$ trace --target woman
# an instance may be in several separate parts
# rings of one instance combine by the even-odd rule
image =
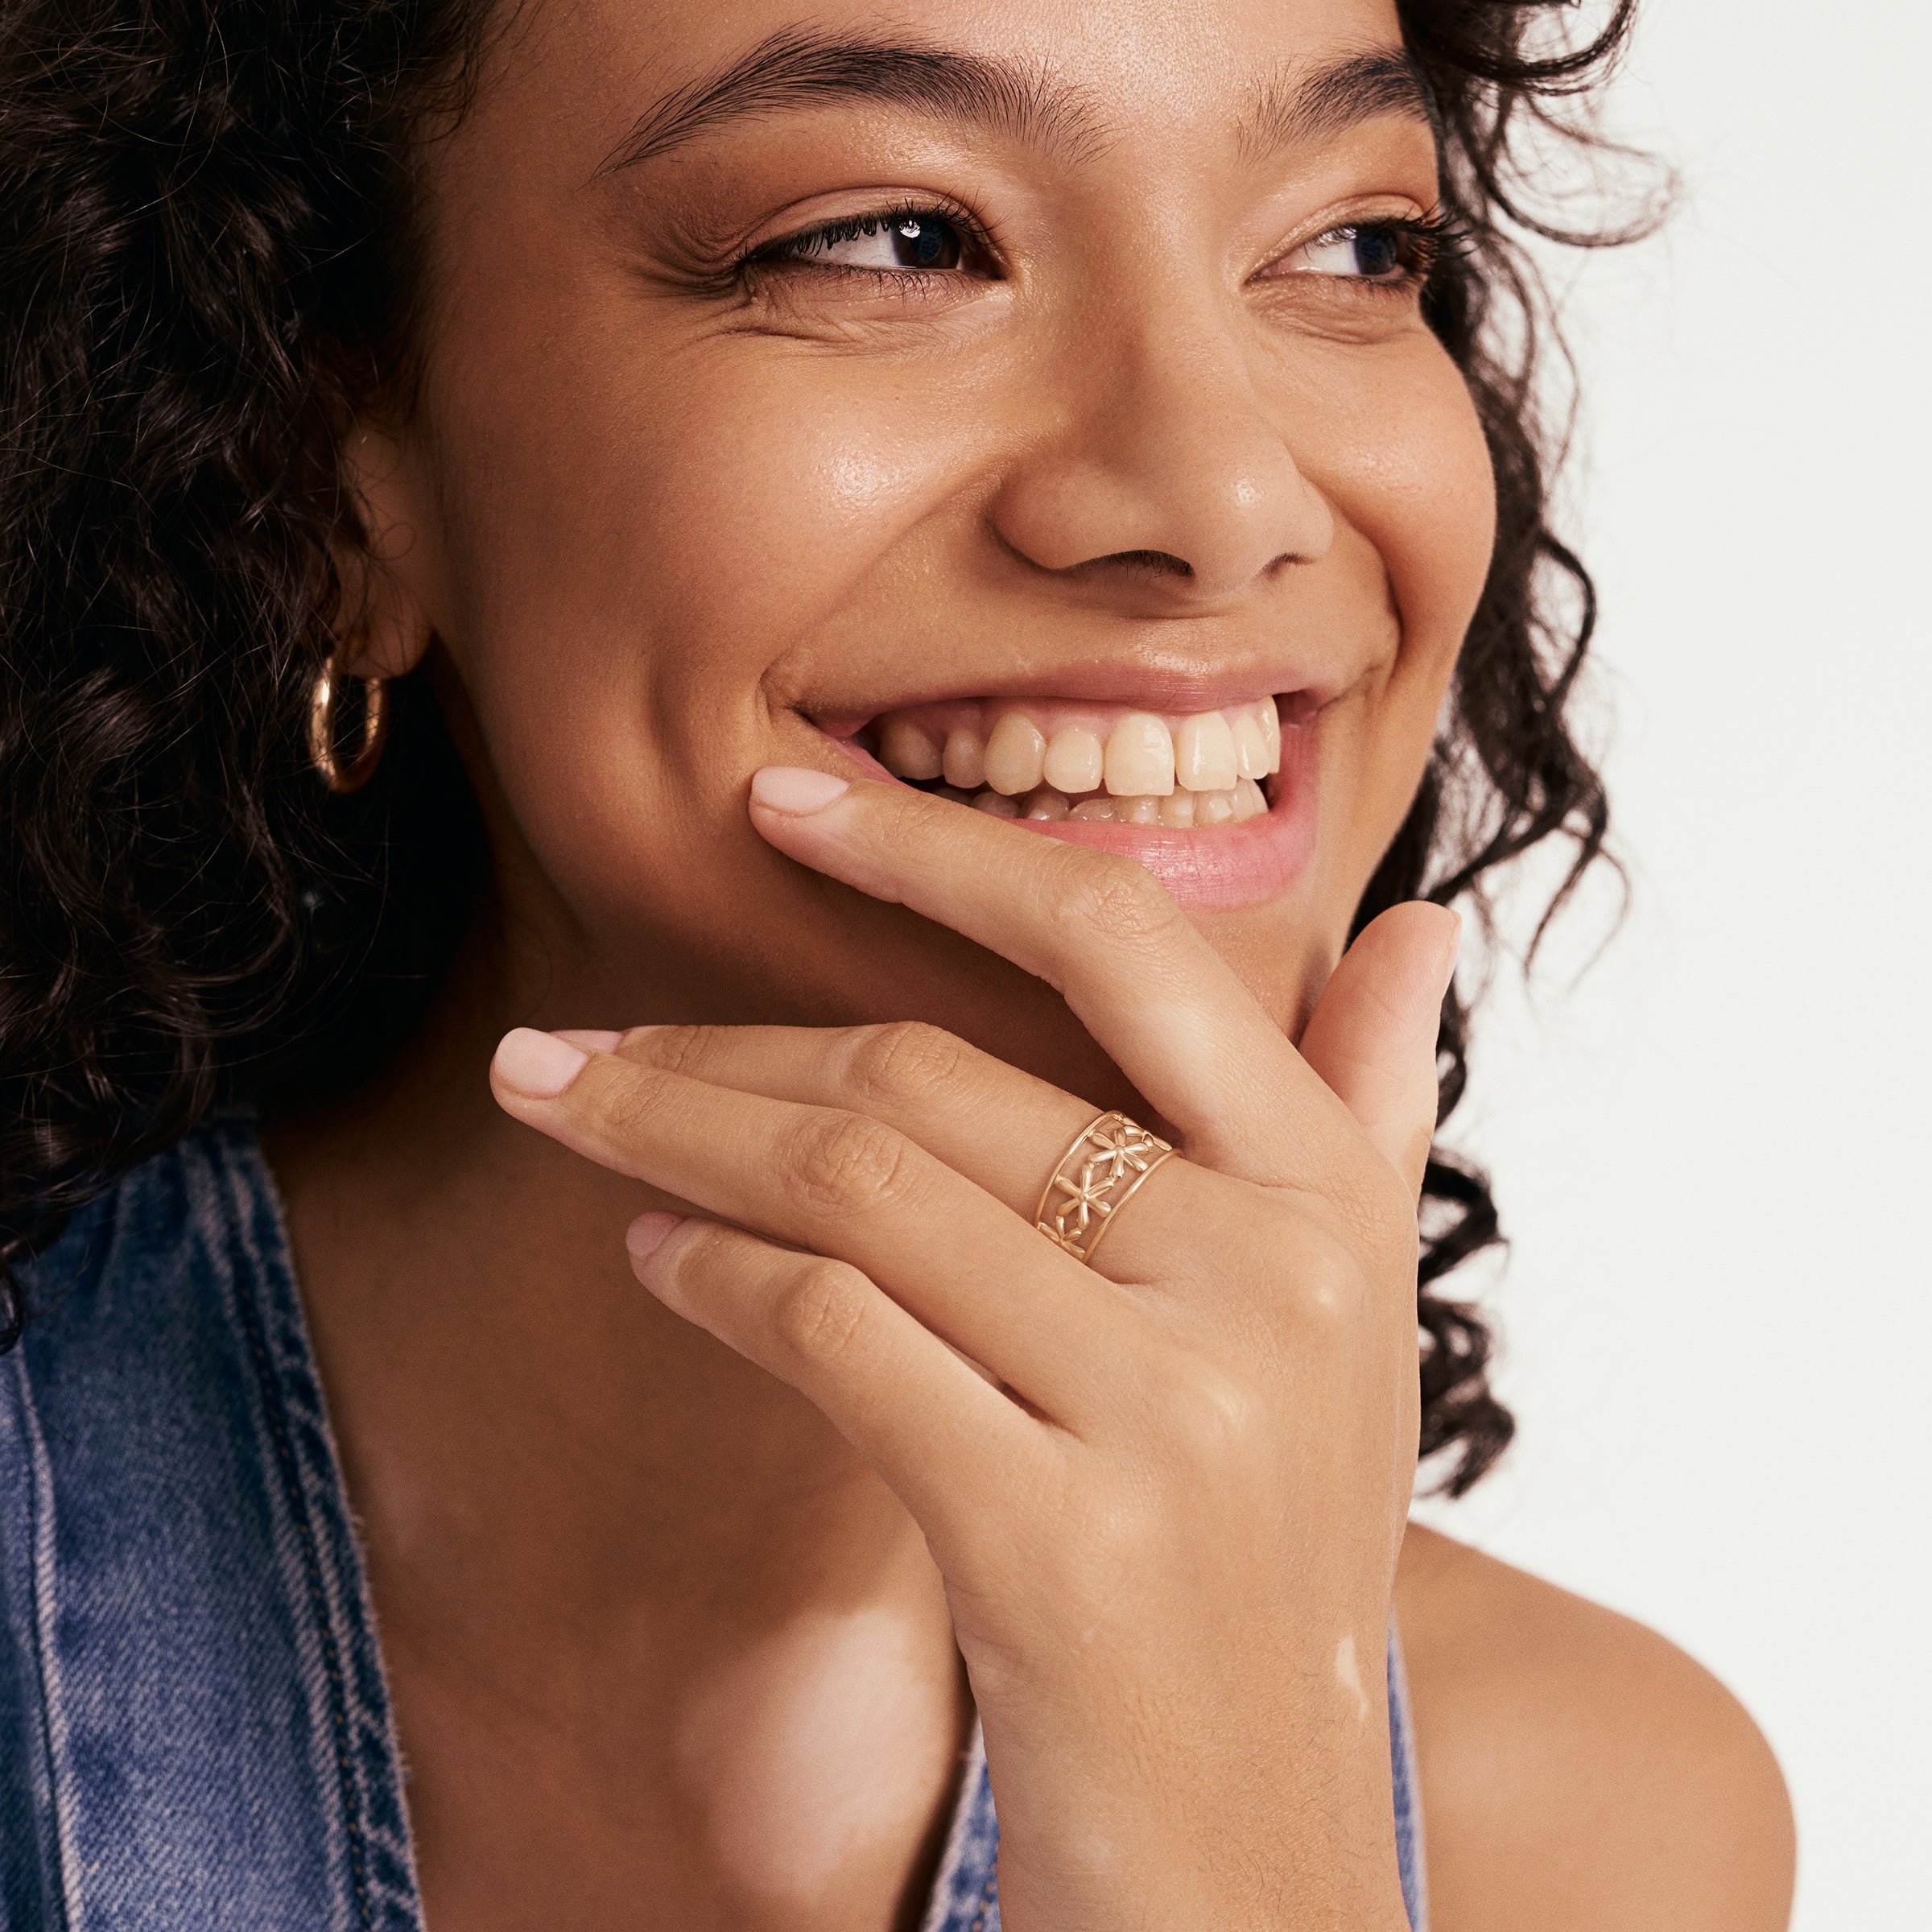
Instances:
[[[144,1926],[1379,1927],[1523,1928],[1781,1926],[1790,1833],[1778,1776],[1748,1718],[1660,1639],[1404,1522],[1419,1444],[1466,1488],[1507,1441],[1477,1319],[1433,1285],[1495,1233],[1484,1184],[1429,1150],[1463,1067],[1453,913],[1490,865],[1558,831],[1596,855],[1604,815],[1562,716],[1588,628],[1563,633],[1534,422],[1507,243],[1514,134],[1602,71],[1627,23],[1565,54],[1521,7],[1322,0],[792,10],[774,1],[118,8],[6,11],[6,1210],[17,1346],[6,1360],[6,1924]]]

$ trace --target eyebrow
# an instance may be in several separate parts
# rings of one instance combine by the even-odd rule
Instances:
[[[1077,154],[1090,147],[1098,131],[1095,117],[1075,89],[1017,63],[932,46],[831,36],[801,27],[775,31],[714,76],[693,80],[672,91],[649,109],[597,171],[601,175],[656,158],[731,121],[757,118],[842,101],[883,102]]]
[[[843,101],[886,102],[943,120],[1013,136],[1078,159],[1090,158],[1104,142],[1107,130],[1090,98],[1046,70],[993,57],[915,43],[833,36],[801,26],[776,31],[720,72],[678,86],[650,108],[596,172],[599,177],[656,159],[724,125]],[[1391,113],[1417,119],[1440,133],[1433,94],[1421,70],[1403,49],[1387,47],[1343,56],[1309,70],[1298,64],[1258,88],[1236,131],[1241,152],[1253,159],[1288,146],[1334,138],[1363,122]]]
[[[1418,120],[1427,126],[1439,143],[1443,130],[1434,91],[1424,72],[1404,47],[1380,46],[1339,57],[1309,70],[1291,67],[1260,87],[1237,131],[1241,151],[1250,158],[1264,156],[1286,147],[1310,145],[1337,138],[1368,121],[1389,114]]]

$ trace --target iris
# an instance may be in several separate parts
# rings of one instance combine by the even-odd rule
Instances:
[[[1404,267],[1402,237],[1392,228],[1365,226],[1355,229],[1351,236],[1356,255],[1357,273],[1370,279],[1389,278],[1400,274]]]
[[[934,215],[905,217],[896,224],[894,229],[894,257],[900,266],[923,269],[947,269],[957,266],[960,258],[960,241],[952,225]]]

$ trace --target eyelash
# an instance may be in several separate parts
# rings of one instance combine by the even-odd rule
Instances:
[[[1289,254],[1327,242],[1371,234],[1394,234],[1407,245],[1413,258],[1402,273],[1395,278],[1340,277],[1327,278],[1347,287],[1351,296],[1410,294],[1427,285],[1443,264],[1461,254],[1469,243],[1469,232],[1447,209],[1439,207],[1422,217],[1385,217],[1340,224],[1307,239]],[[1284,282],[1292,278],[1284,275],[1274,279]]]
[[[811,242],[828,248],[890,229],[902,223],[936,218],[957,229],[963,244],[977,255],[990,253],[990,242],[980,225],[959,204],[907,201],[807,229],[747,250],[731,263],[726,275],[741,286],[762,268],[810,267],[816,273],[866,282],[879,290],[910,295],[923,294],[960,270],[875,269],[787,256],[786,252]],[[1406,273],[1393,279],[1340,277],[1326,278],[1348,287],[1352,297],[1411,294],[1428,283],[1444,262],[1459,254],[1468,244],[1468,231],[1448,210],[1439,207],[1425,216],[1381,217],[1338,225],[1297,246],[1301,246],[1365,233],[1394,233],[1406,243],[1414,258]]]
[[[927,200],[878,208],[807,229],[746,250],[731,265],[730,275],[741,283],[764,268],[809,267],[815,273],[861,280],[903,295],[923,293],[960,270],[873,269],[787,256],[785,252],[810,242],[829,247],[889,230],[900,224],[936,218],[956,230],[964,249],[978,256],[991,253],[991,243],[980,224],[960,205],[940,200]]]

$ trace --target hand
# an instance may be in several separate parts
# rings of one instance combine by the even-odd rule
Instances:
[[[639,1028],[576,1065],[547,1035],[511,1034],[493,1072],[505,1108],[572,1148],[717,1218],[644,1216],[631,1235],[638,1279],[668,1306],[806,1394],[879,1471],[921,1525],[942,1574],[983,1725],[1001,1827],[1001,1907],[1009,1932],[1121,1932],[1123,1927],[1405,1928],[1395,1860],[1384,1668],[1390,1591],[1413,1480],[1418,1428],[1415,1201],[1435,1119],[1436,1018],[1456,944],[1455,915],[1422,903],[1395,908],[1362,934],[1334,976],[1297,1051],[1150,876],[1129,861],[1035,835],[900,787],[860,782],[810,811],[778,808],[799,791],[762,773],[751,810],[762,834],[797,861],[951,927],[1051,983],[1171,1133],[1179,1148],[1132,1199],[1089,1267],[1042,1237],[1031,1220],[1045,1179],[1097,1108],[929,1026]]]

